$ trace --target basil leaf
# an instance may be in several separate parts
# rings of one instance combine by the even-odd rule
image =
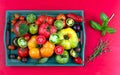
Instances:
[[[102,26],[101,28],[101,25],[96,22],[91,20],[90,23],[92,28],[94,28],[96,30],[101,30]]]
[[[105,36],[106,32],[106,30],[103,30],[102,32],[102,36]]]
[[[22,36],[28,32],[29,28],[27,24],[20,24],[19,30],[20,36]]]
[[[103,26],[104,27],[108,26],[108,21],[103,21],[102,27]]]
[[[108,33],[112,34],[116,32],[117,31],[113,28],[108,27],[107,30]]]
[[[102,12],[100,15],[100,19],[103,21],[108,21],[109,20],[107,15],[106,14]]]

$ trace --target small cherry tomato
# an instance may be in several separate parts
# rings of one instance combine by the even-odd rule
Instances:
[[[28,33],[24,35],[24,38],[27,42],[30,38],[30,33],[29,35]]]
[[[82,64],[82,59],[80,57],[76,57],[75,59],[74,57],[74,62],[77,64]]]
[[[56,54],[62,54],[64,51],[64,47],[60,46],[56,46],[54,50]]]
[[[13,45],[9,45],[8,48],[10,50],[14,50],[15,48],[15,46]]]
[[[27,57],[29,55],[29,51],[28,48],[18,48],[18,55],[21,57]]]
[[[16,13],[15,12],[14,17],[15,19],[19,19],[20,15]]]
[[[46,40],[45,36],[41,35],[40,35],[36,37],[36,40],[37,44],[43,44],[47,41]]]

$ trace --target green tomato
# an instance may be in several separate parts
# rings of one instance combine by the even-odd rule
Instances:
[[[60,64],[64,64],[68,62],[69,60],[69,55],[68,51],[64,51],[63,54],[59,55],[56,55],[56,62]]]
[[[28,23],[34,23],[36,19],[36,15],[32,14],[27,15],[27,18],[26,19]]]
[[[73,26],[74,24],[74,20],[72,18],[68,18],[66,21],[66,24],[69,26]]]
[[[64,24],[62,20],[57,20],[54,22],[54,26],[58,29],[56,30],[61,30],[64,26]]]
[[[23,48],[27,47],[27,42],[23,37],[19,37],[21,38],[18,38],[17,42],[20,47]]]
[[[58,44],[60,41],[60,36],[59,38],[58,34],[54,33],[55,34],[51,34],[49,40],[50,42],[54,44]]]
[[[40,58],[38,61],[38,63],[42,64],[47,62],[48,60],[48,58]]]
[[[62,46],[67,50],[69,50],[69,49],[77,47],[78,43],[78,38],[76,32],[71,28],[65,28],[67,29],[63,29],[58,32],[58,34],[60,38],[61,42],[58,44]]]
[[[30,35],[31,34],[36,34],[38,31],[38,25],[34,24],[31,24],[29,28]]]

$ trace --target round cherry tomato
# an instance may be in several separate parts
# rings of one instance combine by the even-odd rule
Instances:
[[[29,55],[29,51],[28,48],[18,48],[18,55],[21,57],[27,57]]]
[[[40,35],[36,37],[36,40],[37,44],[43,44],[47,41],[46,40],[45,36],[41,35]]]
[[[24,38],[27,42],[30,38],[30,34],[25,34],[24,37]]]
[[[63,20],[61,21],[66,20],[66,16],[64,14],[61,14],[57,15],[56,19],[59,20]]]
[[[62,54],[64,51],[64,47],[60,46],[56,46],[55,49],[54,49],[56,54]]]
[[[82,64],[82,59],[80,57],[76,57],[75,59],[74,57],[74,62],[77,64]]]

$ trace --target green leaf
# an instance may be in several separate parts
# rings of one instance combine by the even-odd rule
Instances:
[[[109,26],[108,25],[108,21],[103,21],[103,22],[102,26],[105,27]]]
[[[106,32],[106,30],[103,30],[102,32],[102,36],[105,36]]]
[[[109,20],[107,15],[106,14],[102,12],[100,15],[100,19],[103,21],[108,21]]]
[[[117,31],[113,28],[108,27],[107,30],[108,33],[112,34],[116,32]]]
[[[28,32],[29,28],[27,24],[20,24],[19,30],[20,36],[22,36]]]
[[[91,20],[90,23],[92,28],[94,28],[96,30],[101,30],[102,26],[101,28],[101,25],[96,22]]]

